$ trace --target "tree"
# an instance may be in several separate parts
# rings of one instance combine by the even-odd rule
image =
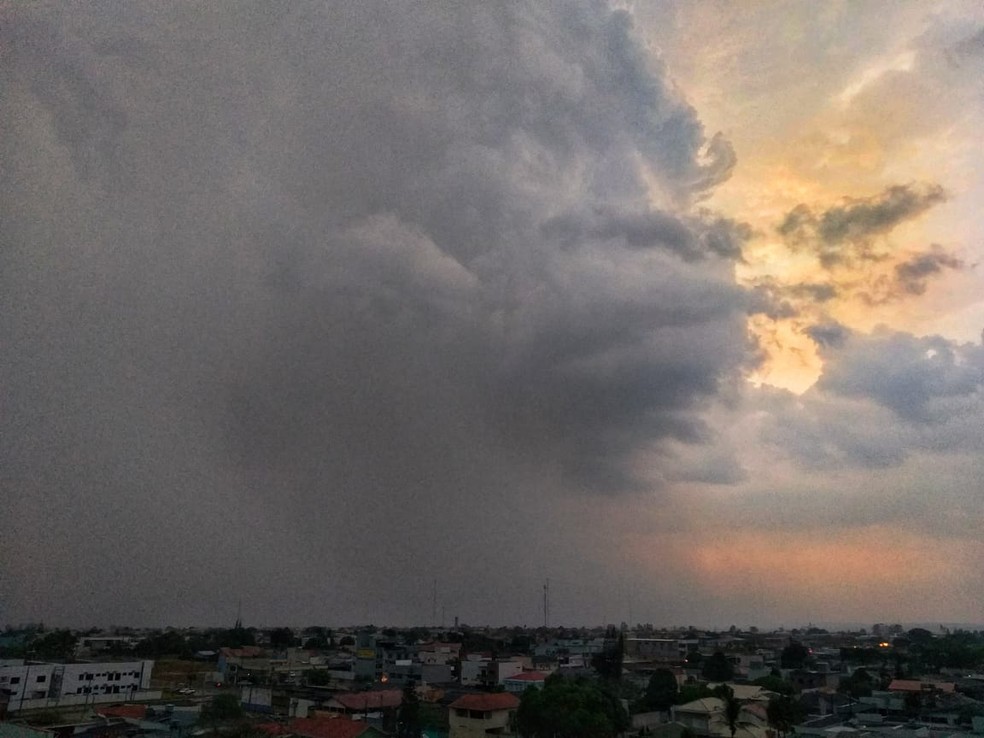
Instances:
[[[613,693],[596,682],[582,678],[572,680],[556,675],[548,678],[542,690],[531,687],[524,692],[516,716],[516,726],[519,733],[526,738],[612,738],[628,729],[630,720],[621,703]]]
[[[810,650],[800,642],[793,641],[783,649],[780,656],[780,663],[783,668],[792,669],[799,669],[804,667],[808,658],[810,657]]]
[[[759,686],[768,691],[775,692],[782,695],[793,695],[796,691],[795,685],[779,677],[770,674],[770,675],[755,679],[752,683]]]
[[[420,715],[420,702],[414,687],[414,682],[409,680],[403,690],[401,702],[397,716],[397,738],[421,738],[422,730]]]
[[[255,646],[255,638],[253,629],[249,628],[244,628],[238,621],[234,628],[219,631],[216,635],[216,647],[242,648],[244,646]]]
[[[73,657],[78,639],[71,631],[62,629],[49,632],[37,638],[31,643],[29,651],[34,657],[44,660],[66,660]]]
[[[243,709],[236,694],[224,693],[215,696],[201,708],[200,722],[207,725],[215,725],[219,723],[237,720],[243,716]]]
[[[613,644],[609,644],[601,653],[595,654],[592,658],[591,664],[601,678],[617,682],[621,680],[624,649],[624,635],[619,633]]]
[[[907,635],[911,643],[925,644],[933,640],[934,637],[932,632],[926,629],[917,627],[909,630]]]
[[[785,736],[794,726],[805,719],[806,712],[799,700],[789,695],[780,695],[770,700],[767,707],[767,717],[769,725],[776,729],[781,737]]]
[[[643,709],[664,711],[668,710],[672,705],[676,704],[679,697],[679,690],[676,678],[673,673],[665,669],[659,669],[651,675],[644,695],[641,701]]]
[[[702,669],[702,676],[709,681],[716,682],[725,682],[731,680],[734,676],[734,668],[722,651],[717,651],[704,662]]]
[[[713,692],[704,684],[689,684],[682,687],[679,694],[678,700],[678,704],[685,704],[700,699],[713,696]]]
[[[715,694],[721,699],[723,704],[723,717],[732,738],[734,737],[740,724],[740,719],[742,708],[742,703],[735,697],[733,689],[725,683],[714,690]]]
[[[282,627],[273,629],[268,632],[271,647],[275,649],[282,650],[291,647],[295,645],[295,638],[292,629],[288,627]]]
[[[874,684],[874,680],[867,670],[863,668],[856,669],[849,677],[839,679],[838,692],[848,695],[854,699],[871,695]]]

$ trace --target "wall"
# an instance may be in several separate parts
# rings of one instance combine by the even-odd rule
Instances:
[[[508,733],[508,729],[510,722],[510,711],[506,710],[491,712],[481,712],[452,709],[449,714],[449,738],[487,738],[487,731],[498,728],[503,729],[500,735]]]

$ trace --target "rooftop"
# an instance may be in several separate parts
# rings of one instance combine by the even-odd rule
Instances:
[[[504,693],[483,693],[463,695],[449,706],[454,709],[462,709],[486,712],[515,709],[521,701],[514,694],[502,692]]]

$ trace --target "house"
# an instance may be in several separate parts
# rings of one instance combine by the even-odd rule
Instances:
[[[327,711],[343,714],[354,715],[361,715],[366,713],[397,709],[402,702],[402,691],[398,689],[390,689],[361,692],[343,693],[334,695],[325,705]]]
[[[542,688],[548,675],[541,672],[531,671],[521,673],[508,677],[503,681],[503,685],[506,692],[520,694],[530,687]]]
[[[449,665],[458,659],[461,647],[461,643],[450,643],[435,642],[421,645],[418,650],[418,659],[421,664],[428,665]]]
[[[673,722],[682,724],[698,736],[709,738],[730,738],[731,732],[724,715],[724,701],[716,697],[699,699],[682,705],[671,706],[671,718]],[[747,705],[743,704],[734,738],[765,738],[768,734],[764,711],[758,702]]]
[[[502,693],[483,693],[463,695],[450,705],[449,718],[449,738],[484,738],[490,735],[512,734],[511,727],[515,713],[521,700],[514,694],[502,691]]]

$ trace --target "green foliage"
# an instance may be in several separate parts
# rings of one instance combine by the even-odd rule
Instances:
[[[681,689],[679,695],[679,700],[678,704],[685,704],[700,699],[713,696],[713,692],[704,684],[692,684],[690,685],[684,685]]]
[[[791,683],[779,677],[779,676],[770,675],[758,678],[751,683],[760,686],[769,691],[775,692],[782,695],[791,695],[796,693],[796,687]]]
[[[838,692],[846,694],[855,699],[870,696],[875,685],[874,679],[865,668],[859,668],[852,673],[849,677],[841,678],[838,687]]]
[[[593,681],[585,679],[571,680],[556,676],[548,678],[542,689],[530,688],[523,694],[516,718],[517,731],[525,738],[612,738],[628,729],[631,720],[614,693]]]
[[[984,665],[984,635],[960,631],[940,637],[913,644],[910,650],[915,661],[924,668],[934,670],[942,668],[975,669]]]
[[[591,665],[602,679],[617,682],[621,680],[624,654],[624,635],[620,632],[612,643],[608,644],[603,651],[592,656]]]
[[[244,628],[240,623],[233,628],[226,630],[217,631],[215,641],[216,647],[241,648],[245,646],[255,646],[256,644],[254,633],[252,629]]]
[[[924,645],[932,641],[934,637],[932,632],[926,629],[917,627],[910,630],[906,634],[910,642],[914,644],[918,643]]]
[[[717,651],[705,661],[702,667],[702,676],[709,681],[716,682],[725,682],[731,680],[734,676],[734,668],[722,651]]]
[[[232,693],[225,693],[217,695],[202,707],[200,718],[200,723],[210,725],[237,720],[243,718],[244,712],[237,695]]]
[[[740,718],[742,707],[741,702],[735,697],[733,689],[726,684],[721,684],[714,690],[714,694],[722,700],[723,704],[723,717],[726,725],[728,726],[731,738],[734,738],[740,723]]]
[[[307,685],[314,686],[328,686],[331,682],[331,676],[327,670],[319,669],[312,669],[305,672],[305,680]]]
[[[143,639],[137,643],[133,650],[134,654],[141,658],[149,658],[158,659],[166,656],[177,657],[190,657],[192,652],[186,639],[179,632],[172,630],[166,630],[154,634]]]
[[[804,667],[810,656],[810,652],[808,648],[801,643],[793,641],[783,649],[780,655],[780,663],[783,668],[792,669],[800,669]]]
[[[31,643],[28,652],[35,658],[45,660],[66,660],[73,657],[78,639],[70,630],[54,630],[38,637]]]
[[[674,674],[667,669],[661,669],[654,672],[650,677],[645,693],[638,704],[640,711],[665,711],[678,702],[680,695],[679,688]]]
[[[278,627],[267,632],[271,647],[275,649],[282,650],[297,645],[297,640],[294,635],[293,630],[287,627]]]
[[[856,664],[871,664],[875,663],[883,656],[878,649],[867,647],[855,647],[853,648],[841,648],[840,651],[841,660],[847,663]]]
[[[404,688],[400,705],[397,715],[397,738],[421,738],[422,732],[422,726],[420,712],[420,701],[415,691],[413,681],[409,681]]]
[[[797,698],[787,695],[781,695],[771,699],[767,707],[767,718],[770,726],[776,729],[780,736],[785,736],[796,725],[806,719],[806,711]]]
[[[422,730],[429,730],[447,733],[449,729],[448,715],[446,710],[439,705],[428,703],[420,703],[420,723]]]

